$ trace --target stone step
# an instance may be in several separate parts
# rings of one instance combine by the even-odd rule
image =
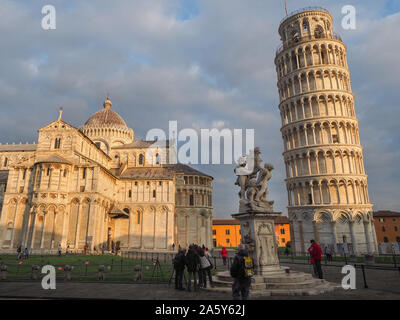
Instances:
[[[317,295],[325,293],[330,292],[341,286],[337,285],[332,285],[328,283],[325,283],[311,288],[293,289],[269,289],[255,290],[252,288],[250,292],[250,297],[257,297],[278,296],[298,296]],[[231,288],[223,287],[217,287],[213,288],[202,289],[211,291],[224,293],[228,294],[232,294]]]
[[[280,277],[268,277],[263,279],[265,283],[271,283],[275,284],[282,283],[298,283],[306,281],[311,280],[313,279],[311,275],[303,274],[299,274],[293,275],[295,274],[291,274]]]
[[[309,281],[290,283],[266,283],[266,289],[303,289],[315,287],[319,284],[318,283],[312,280],[307,280]]]

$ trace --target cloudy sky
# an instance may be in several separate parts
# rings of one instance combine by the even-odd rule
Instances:
[[[37,140],[37,129],[56,119],[60,105],[64,107],[64,119],[78,127],[101,107],[107,93],[111,96],[113,107],[135,131],[137,137],[144,138],[149,129],[161,128],[167,131],[169,120],[178,120],[178,128],[230,128],[255,129],[256,144],[262,148],[263,159],[276,165],[270,185],[270,197],[275,200],[275,209],[286,213],[287,200],[284,167],[282,157],[283,147],[281,135],[274,58],[279,41],[277,30],[285,12],[282,0],[132,0],[52,1],[0,0],[0,143]],[[398,95],[400,80],[400,0],[348,0],[327,1],[287,0],[289,11],[309,6],[321,6],[329,10],[335,19],[335,31],[341,35],[348,48],[348,56],[353,88],[356,98],[356,111],[360,121],[360,138],[364,148],[365,165],[368,176],[370,197],[376,209],[400,210],[399,190],[400,138],[399,120],[400,110]],[[237,189],[234,185],[233,165],[212,165],[196,167],[214,176],[214,217],[229,218],[237,209]],[[341,8],[349,3],[357,9],[357,30],[343,30],[341,26]],[[56,30],[41,29],[42,7],[50,3],[56,7]]]

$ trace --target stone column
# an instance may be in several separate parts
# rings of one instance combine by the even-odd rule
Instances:
[[[335,253],[338,254],[337,239],[336,225],[336,221],[332,221],[331,223],[332,231],[333,245]]]
[[[90,242],[89,249],[92,251],[95,245],[96,228],[97,214],[97,208],[98,206],[96,200],[95,200],[89,203],[88,219],[88,222],[86,238],[86,243]]]
[[[312,221],[314,234],[315,241],[318,243],[320,243],[318,228],[317,221],[313,220],[315,221]]]
[[[379,252],[378,247],[376,235],[374,224],[372,219],[369,224],[369,226],[371,230],[373,241],[374,246],[375,250],[375,253],[378,253]]]
[[[358,256],[358,252],[357,243],[354,230],[354,221],[350,221],[349,224],[351,236],[352,243],[353,247],[353,251],[354,255]]]
[[[66,248],[67,246],[67,239],[69,227],[69,220],[71,213],[71,207],[68,203],[64,212],[63,224],[62,231],[61,244],[62,248]]]
[[[304,235],[303,226],[303,221],[301,220],[298,221],[299,226],[300,238],[301,243],[300,245],[301,253],[304,253],[305,251]]]
[[[82,205],[80,201],[78,205],[77,219],[76,226],[69,226],[71,227],[75,227],[76,229],[75,239],[74,246],[75,251],[78,248],[79,244],[79,234],[81,215],[81,211]],[[79,170],[78,171],[79,173]]]
[[[369,223],[368,221],[363,221],[365,237],[367,246],[367,253],[370,254],[371,254],[371,247],[370,238],[370,234],[369,234],[370,232],[368,227]]]

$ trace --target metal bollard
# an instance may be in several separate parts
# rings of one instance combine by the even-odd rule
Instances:
[[[142,279],[142,269],[140,265],[136,265],[134,269],[134,280],[135,282],[143,280]]]
[[[69,265],[65,265],[64,270],[64,281],[70,281],[71,279],[71,275],[72,267]]]
[[[368,288],[368,286],[366,280],[365,267],[362,263],[361,267],[363,275],[364,284],[364,288]]]
[[[98,270],[98,280],[100,281],[104,281],[105,279],[105,275],[104,270],[105,272],[105,266],[103,265],[99,265]]]
[[[38,278],[39,265],[34,265],[32,266],[31,279],[33,280],[37,280]]]
[[[6,280],[7,278],[7,269],[8,269],[7,265],[3,264],[0,269],[1,276],[1,280]]]

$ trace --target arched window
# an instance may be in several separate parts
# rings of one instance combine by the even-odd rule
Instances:
[[[139,165],[143,165],[144,163],[144,158],[143,154],[140,154],[139,157]]]
[[[158,153],[156,155],[156,164],[160,164],[160,157]]]
[[[55,141],[54,149],[60,149],[61,145],[61,138],[56,138]]]
[[[390,242],[389,241],[387,237],[384,237],[384,242],[386,243]]]
[[[5,241],[11,241],[13,229],[13,223],[11,222],[10,221],[7,225],[7,230],[5,238]]]
[[[153,198],[156,198],[156,190],[153,190]]]
[[[314,33],[315,38],[323,38],[324,36],[324,29],[319,25],[317,26],[316,27]]]
[[[7,156],[4,160],[4,167],[7,167],[8,163],[8,159]]]

